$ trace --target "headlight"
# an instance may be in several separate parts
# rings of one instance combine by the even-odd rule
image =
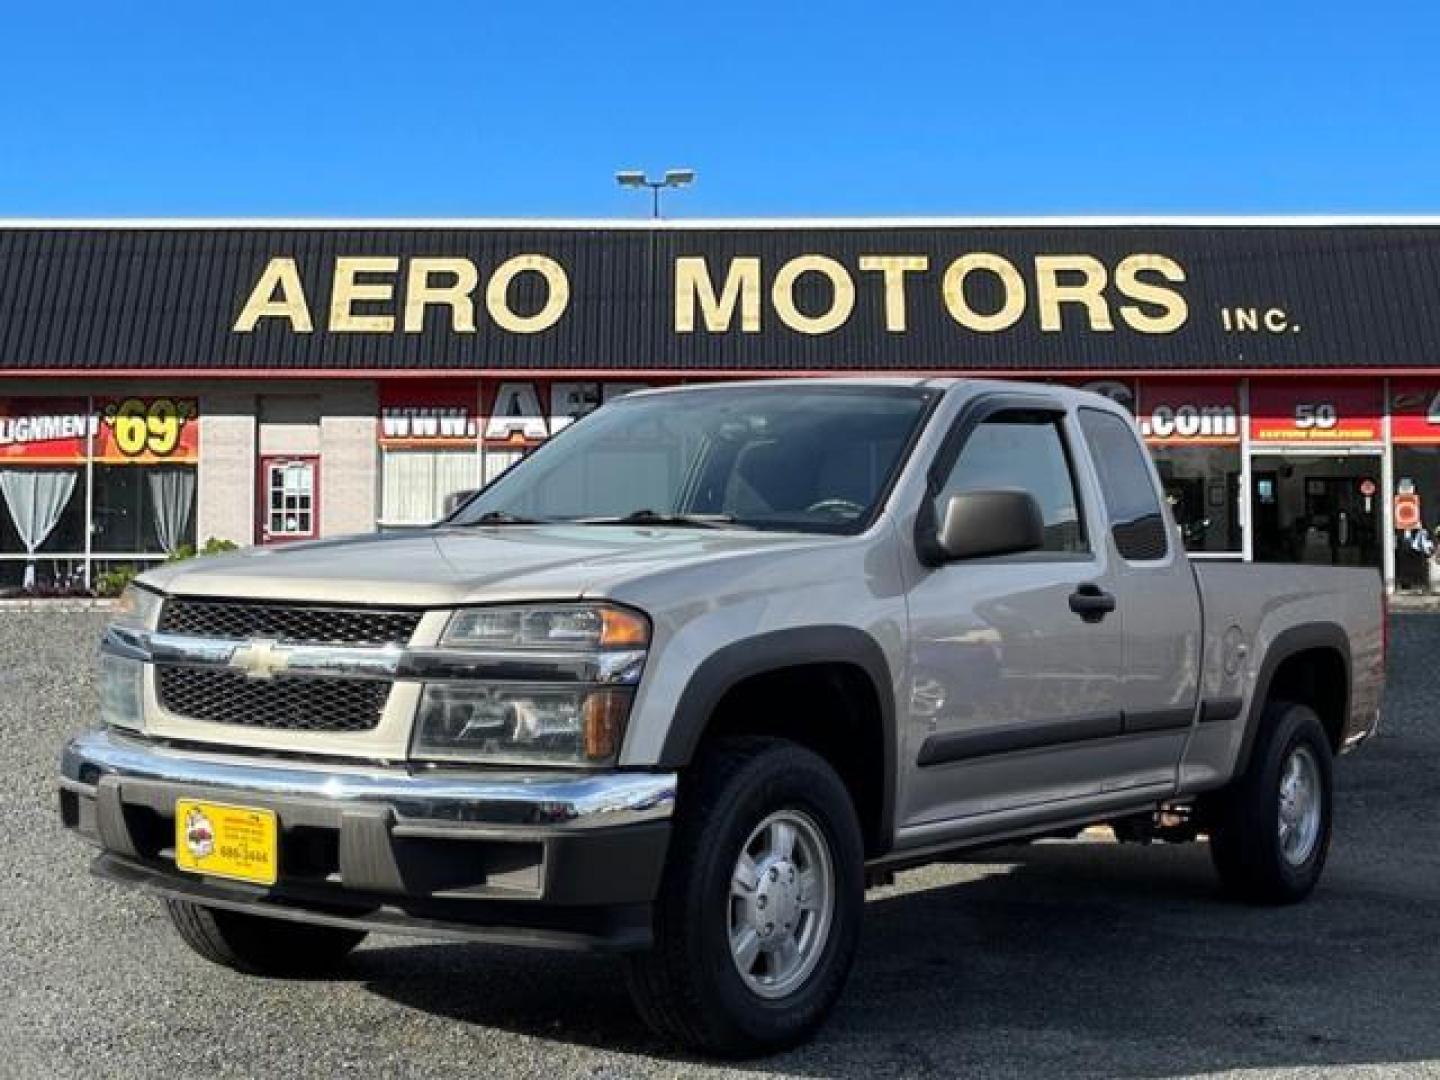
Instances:
[[[115,606],[115,622],[144,629],[151,629],[155,626],[163,599],[161,595],[141,586],[131,584],[124,589]]]
[[[100,659],[99,685],[100,719],[103,724],[139,731],[143,729],[143,678],[144,666],[140,661],[103,652]]]
[[[649,620],[635,611],[608,605],[537,605],[466,609],[453,615],[436,652],[444,666],[447,652],[453,654],[453,669],[474,677],[426,680],[417,714],[412,754],[417,759],[565,765],[609,765],[618,757],[650,634]]]
[[[627,609],[601,605],[556,605],[541,606],[477,608],[458,611],[451,619],[442,639],[442,645],[471,648],[570,648],[581,649],[645,647],[649,639],[649,625],[644,616]]]
[[[123,591],[116,604],[112,630],[102,648],[99,671],[100,720],[103,724],[141,732],[144,727],[143,703],[145,663],[133,656],[125,655],[127,649],[113,645],[110,639],[116,634],[154,629],[164,597],[154,591],[132,584]]]
[[[416,754],[429,758],[565,764],[612,764],[618,754],[630,705],[629,690],[550,687],[507,688],[502,684],[459,683],[451,685],[432,683],[426,687],[420,705]]]

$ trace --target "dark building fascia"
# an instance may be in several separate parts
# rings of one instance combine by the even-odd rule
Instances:
[[[251,375],[472,374],[478,372],[705,375],[817,371],[1259,373],[1301,369],[1376,373],[1434,367],[1440,350],[1440,225],[1433,221],[1192,219],[1183,221],[884,222],[604,223],[0,223],[0,375]]]

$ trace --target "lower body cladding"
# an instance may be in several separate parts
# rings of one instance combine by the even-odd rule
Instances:
[[[466,772],[330,765],[288,759],[246,757],[167,746],[102,730],[73,739],[63,753],[59,796],[63,823],[104,849],[92,868],[102,877],[216,908],[313,923],[451,938],[594,950],[638,950],[651,945],[650,906],[658,889],[669,839],[676,784],[674,773]],[[257,811],[275,824],[274,883],[256,884],[182,871],[177,865],[177,805],[182,801]]]

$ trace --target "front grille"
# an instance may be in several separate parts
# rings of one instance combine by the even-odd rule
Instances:
[[[356,732],[372,730],[379,723],[390,689],[390,682],[376,680],[294,677],[255,679],[235,671],[159,665],[157,669],[157,690],[160,704],[172,713],[199,721],[293,731]]]
[[[298,644],[360,645],[407,644],[423,615],[421,611],[333,607],[243,601],[172,598],[164,602],[158,628],[164,632],[234,639],[263,638]]]

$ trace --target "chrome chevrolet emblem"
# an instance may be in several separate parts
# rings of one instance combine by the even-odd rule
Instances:
[[[255,639],[235,648],[228,662],[229,667],[242,671],[248,678],[261,679],[271,679],[278,673],[285,671],[289,666],[289,655],[278,648],[278,641],[271,639]]]

